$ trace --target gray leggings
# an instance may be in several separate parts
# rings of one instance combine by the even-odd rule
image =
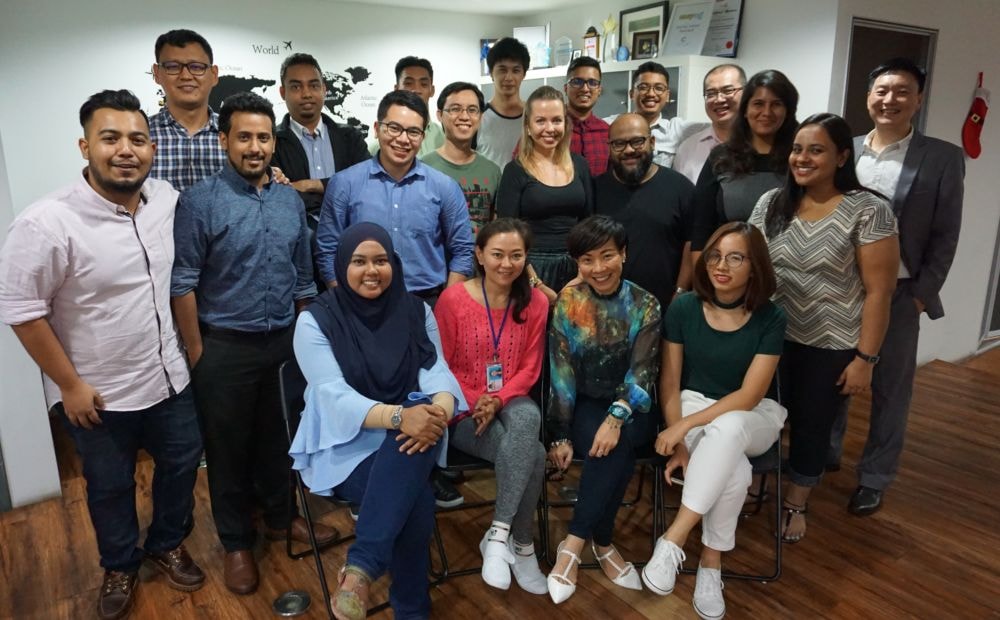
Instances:
[[[507,403],[480,437],[475,436],[476,422],[471,416],[461,420],[450,431],[449,442],[463,452],[494,463],[496,479],[495,521],[511,524],[513,539],[521,545],[533,542],[533,515],[542,489],[546,452],[539,439],[541,413],[535,402],[527,397],[517,397]]]

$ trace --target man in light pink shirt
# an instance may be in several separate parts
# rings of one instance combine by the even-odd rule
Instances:
[[[736,64],[723,64],[712,68],[706,75],[703,82],[703,92],[706,113],[711,121],[711,125],[689,137],[679,145],[672,167],[696,184],[701,171],[712,149],[716,146],[728,140],[733,123],[738,116],[740,100],[746,79],[745,71]]]
[[[166,575],[169,586],[189,592],[201,588],[205,576],[182,546],[202,444],[189,383],[188,366],[179,344],[170,309],[170,279],[174,252],[172,231],[177,192],[166,182],[147,178],[156,147],[150,140],[148,121],[136,96],[125,90],[96,93],[79,110],[84,133],[78,144],[87,166],[76,183],[52,193],[26,208],[14,221],[0,255],[0,321],[9,324],[43,372],[46,398],[65,422],[83,462],[88,505],[105,574],[97,606],[99,618],[127,617],[134,600],[138,569],[145,558]],[[152,488],[154,508],[143,550],[137,547],[139,528],[136,515],[134,470],[140,447],[152,456],[155,466]]]

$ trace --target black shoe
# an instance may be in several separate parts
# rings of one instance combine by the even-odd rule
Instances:
[[[137,586],[137,572],[130,573],[115,571],[106,571],[99,594],[97,614],[101,620],[117,620],[129,616],[135,597],[135,590]]]
[[[431,476],[431,480],[434,491],[436,505],[441,508],[450,508],[458,506],[464,503],[464,498],[448,480],[438,472],[434,472]]]
[[[349,505],[349,512],[351,517],[353,521],[357,522],[359,518],[360,506],[353,503]]]
[[[436,469],[435,470],[437,473],[453,483],[458,484],[464,482],[465,478],[464,473],[458,470]]]
[[[859,486],[850,500],[848,507],[848,511],[853,514],[859,516],[867,516],[875,513],[881,508],[882,496],[883,491],[863,486]]]

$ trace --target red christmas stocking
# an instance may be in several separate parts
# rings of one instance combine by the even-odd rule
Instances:
[[[980,139],[982,128],[987,114],[990,94],[989,90],[982,87],[982,79],[983,75],[980,71],[978,81],[978,86],[975,92],[973,101],[963,127],[962,134],[964,149],[971,158],[978,158],[982,150]]]

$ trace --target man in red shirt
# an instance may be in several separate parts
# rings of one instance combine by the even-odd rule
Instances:
[[[588,162],[591,174],[595,178],[607,171],[609,156],[609,124],[592,113],[602,91],[601,83],[602,74],[599,62],[591,57],[581,57],[571,62],[567,70],[567,81],[564,86],[568,101],[568,110],[572,123],[571,152],[582,155]]]

